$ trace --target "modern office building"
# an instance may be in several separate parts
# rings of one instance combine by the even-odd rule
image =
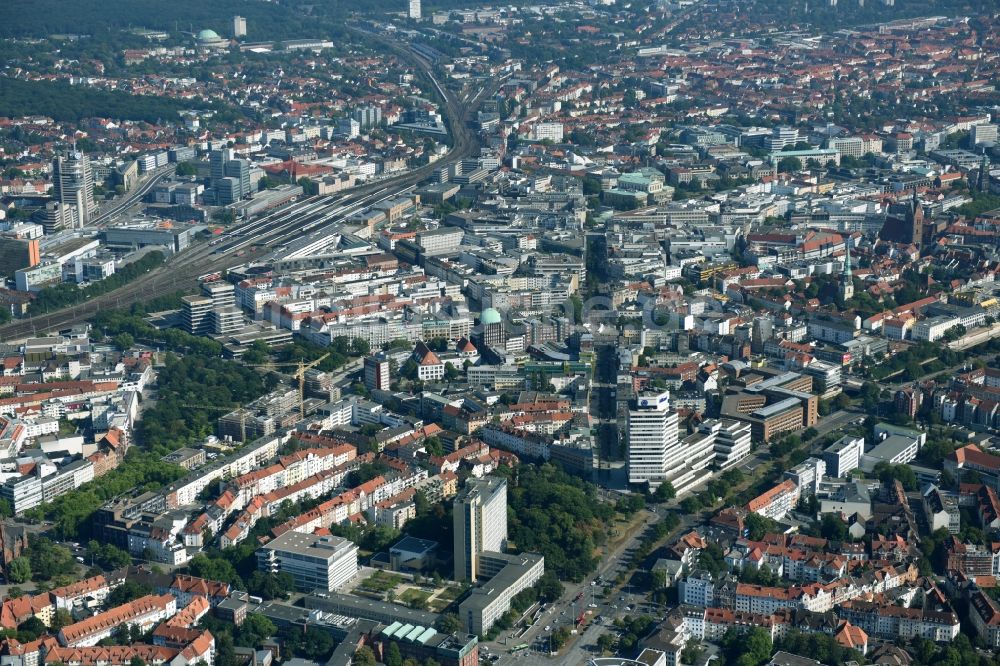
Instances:
[[[39,240],[0,236],[0,276],[13,277],[17,270],[34,267],[40,263]]]
[[[717,431],[714,444],[715,456],[715,465],[720,469],[726,469],[738,463],[750,454],[751,450],[752,429],[749,423],[731,419],[720,419],[720,426]],[[705,430],[711,427],[711,419],[704,421],[700,429]]]
[[[247,26],[245,18],[237,15],[233,17],[233,36],[236,40],[247,35]]]
[[[995,124],[982,124],[972,126],[969,131],[969,143],[973,148],[982,144],[996,144],[998,141],[998,126]]]
[[[227,205],[235,203],[242,199],[241,194],[240,182],[239,178],[225,177],[214,183],[214,188],[216,197],[215,203],[219,205]]]
[[[184,330],[193,335],[208,335],[212,330],[212,323],[211,315],[213,308],[213,301],[211,297],[191,295],[182,297],[182,320]]]
[[[73,151],[65,156],[58,156],[53,160],[52,169],[52,178],[55,198],[58,202],[74,206],[76,210],[75,227],[87,226],[96,210],[96,206],[93,196],[94,182],[92,168],[88,157],[80,151]]]
[[[544,574],[544,559],[541,555],[528,553],[517,555],[490,552],[483,555],[483,578],[489,577],[488,582],[471,590],[468,596],[459,605],[458,614],[467,632],[471,634],[486,635],[497,621],[510,610],[513,598],[522,591],[534,585]]]
[[[217,182],[226,177],[226,166],[231,158],[231,150],[228,148],[221,148],[219,149],[211,150],[209,154],[210,162],[210,177],[213,188]]]
[[[390,372],[389,361],[372,357],[366,357],[364,361],[364,382],[365,386],[368,391],[381,390],[388,390],[391,381]]]
[[[919,440],[901,434],[891,434],[862,456],[861,461],[861,468],[866,472],[872,472],[881,461],[891,465],[899,465],[908,463],[915,459],[920,447]]]
[[[826,474],[831,477],[845,477],[853,470],[859,468],[864,450],[865,442],[864,438],[849,436],[843,437],[828,447],[823,451],[822,456],[826,464]]]
[[[862,157],[865,153],[865,141],[860,137],[835,137],[827,140],[827,147],[837,151],[842,157],[847,156],[857,158]]]
[[[823,478],[826,474],[826,464],[824,460],[816,457],[809,457],[801,463],[784,472],[784,478],[792,480],[798,486],[800,495],[816,495]]]
[[[670,408],[668,391],[659,394],[651,393],[640,394],[629,411],[628,422],[628,483],[639,484],[647,483],[654,487],[664,480],[673,465],[673,458],[681,454],[678,448],[678,416],[676,411]]]
[[[482,479],[469,479],[465,488],[454,500],[454,580],[475,582],[482,574],[482,553],[487,551],[502,553],[507,537],[507,487],[505,478],[486,477]]]
[[[213,308],[210,313],[209,318],[209,324],[213,333],[217,335],[230,335],[238,332],[244,328],[246,324],[242,310],[234,306]]]
[[[248,160],[238,159],[229,159],[224,166],[225,177],[234,179],[237,183],[238,187],[238,199],[246,198],[251,194],[250,163]]]
[[[226,308],[235,306],[235,286],[231,283],[223,281],[205,282],[201,286],[202,293],[206,296],[212,299],[213,308]]]
[[[43,226],[45,234],[54,234],[63,229],[74,227],[76,215],[74,206],[54,201],[50,201],[45,204],[45,206],[35,211],[32,216],[32,221]]]
[[[317,536],[294,531],[289,531],[267,543],[257,551],[258,569],[270,573],[286,572],[293,577],[297,588],[304,591],[332,591],[340,587],[354,576],[358,571],[357,546],[349,540],[334,536]]]
[[[539,141],[548,140],[558,142],[563,140],[564,132],[564,128],[562,123],[554,122],[540,122],[532,126],[530,133],[530,139],[534,141]]]
[[[361,129],[371,128],[380,125],[382,118],[382,108],[375,106],[368,106],[355,109],[352,113],[352,118],[358,122]]]
[[[409,0],[408,7],[408,18],[417,20],[421,19],[421,0]]]

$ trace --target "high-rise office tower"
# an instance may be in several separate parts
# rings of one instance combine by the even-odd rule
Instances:
[[[480,574],[480,555],[485,552],[502,552],[507,538],[507,488],[505,478],[486,477],[482,479],[470,478],[465,488],[454,500],[454,578],[459,581],[466,580],[474,583]]]
[[[410,19],[421,19],[421,0],[409,0],[408,15]]]
[[[371,128],[380,124],[382,119],[382,108],[375,106],[366,106],[353,110],[351,117],[358,121],[361,129]]]
[[[216,182],[227,176],[226,167],[231,158],[231,150],[227,147],[210,151],[210,175],[212,184],[214,188]]]
[[[213,307],[213,299],[208,296],[196,295],[182,296],[182,324],[185,331],[193,335],[206,335],[212,332],[211,314]]]
[[[251,191],[250,174],[250,161],[242,159],[231,159],[226,162],[224,169],[226,177],[236,179],[239,183],[239,194],[238,198],[244,198],[250,195]]]
[[[58,156],[53,160],[52,171],[55,198],[58,202],[74,206],[76,210],[75,226],[79,227],[86,226],[96,211],[96,206],[93,195],[94,182],[92,169],[89,160],[86,155],[78,151],[72,151],[66,156]]]
[[[246,36],[246,18],[237,15],[233,17],[233,37],[237,39]]]
[[[364,359],[364,385],[369,391],[380,390],[388,390],[391,382],[389,361],[370,356]]]
[[[646,482],[655,487],[667,477],[668,472],[683,462],[681,449],[678,445],[678,413],[670,408],[668,391],[662,393],[643,393],[638,396],[629,412],[628,421],[628,473],[629,483],[641,484]]]

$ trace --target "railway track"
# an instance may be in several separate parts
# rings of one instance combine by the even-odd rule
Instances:
[[[443,109],[454,139],[451,148],[445,157],[397,176],[361,186],[340,194],[324,197],[310,197],[239,225],[224,235],[221,243],[205,243],[168,259],[166,264],[113,291],[56,312],[31,316],[0,327],[0,341],[14,341],[52,331],[57,331],[87,320],[101,310],[120,307],[197,287],[199,275],[228,269],[248,261],[241,253],[251,245],[269,249],[293,242],[334,222],[352,207],[359,209],[378,200],[396,196],[427,178],[436,169],[465,159],[477,153],[479,146],[478,137],[469,129],[469,120],[480,104],[498,90],[501,81],[494,81],[465,103],[437,82],[430,62],[406,46],[382,40],[389,49],[402,53],[424,71],[444,98]]]

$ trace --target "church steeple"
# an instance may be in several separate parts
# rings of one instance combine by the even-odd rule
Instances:
[[[912,202],[913,210],[911,216],[911,242],[919,249],[921,246],[923,238],[923,231],[924,213],[922,204],[919,199],[915,188],[913,192]]]
[[[848,236],[845,243],[846,255],[843,270],[841,277],[840,290],[841,299],[844,301],[850,300],[854,295],[853,278],[851,268],[851,257],[850,253],[851,247],[851,237]]]

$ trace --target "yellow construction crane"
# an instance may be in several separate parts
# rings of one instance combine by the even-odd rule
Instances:
[[[182,404],[183,407],[196,409],[230,413],[238,410],[240,417],[240,439],[241,443],[246,443],[246,428],[247,412],[240,403],[233,407],[224,408],[206,405],[186,404]]]
[[[276,363],[270,363],[255,365],[248,365],[247,367],[270,369],[281,367],[296,367],[297,369],[291,376],[298,379],[299,385],[300,409],[300,419],[305,420],[304,397],[304,386],[306,371],[315,367],[331,355],[327,353],[308,363],[300,359],[298,362]]]

